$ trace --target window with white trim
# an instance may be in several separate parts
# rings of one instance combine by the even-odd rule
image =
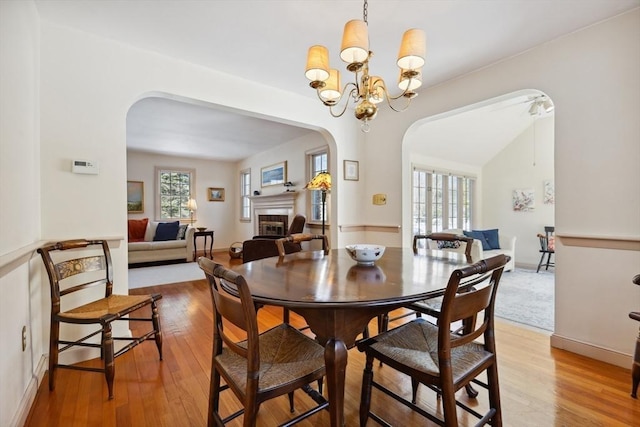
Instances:
[[[156,214],[158,219],[165,220],[190,220],[190,211],[187,207],[188,200],[195,194],[195,170],[191,169],[156,168],[157,181],[156,206]]]
[[[412,204],[413,234],[427,234],[455,228],[469,230],[471,229],[474,207],[474,192],[475,178],[459,174],[414,168],[413,175],[413,189]]]
[[[310,153],[308,154],[309,166],[309,175],[307,181],[308,182],[320,172],[328,172],[328,153],[326,149]],[[310,215],[308,222],[322,222],[322,191],[310,191],[309,197],[307,198]],[[324,220],[327,225],[329,222],[328,208],[329,196],[327,193],[324,212]]]
[[[251,193],[251,174],[250,169],[245,169],[240,172],[240,221],[251,221],[251,211],[250,213],[251,203],[250,197]]]

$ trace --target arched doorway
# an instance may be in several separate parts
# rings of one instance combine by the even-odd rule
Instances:
[[[454,228],[461,229],[499,229],[500,233],[516,237],[516,250],[514,256],[517,274],[525,274],[518,282],[546,280],[547,294],[529,297],[541,303],[529,311],[537,311],[543,320],[537,319],[535,314],[521,321],[553,331],[553,296],[554,282],[553,269],[547,274],[533,274],[540,258],[538,234],[544,232],[544,227],[554,225],[555,210],[553,190],[554,174],[554,118],[552,101],[539,90],[522,90],[415,122],[406,133],[403,146],[403,223],[405,243],[414,234]],[[526,193],[530,198],[526,207],[514,207],[514,195]],[[457,178],[471,183],[469,188],[453,188]],[[426,186],[415,182],[425,173],[430,179]],[[515,318],[524,313],[513,312]]]

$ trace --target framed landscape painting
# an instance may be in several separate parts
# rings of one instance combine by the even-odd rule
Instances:
[[[144,182],[140,181],[127,181],[127,213],[144,213]]]
[[[223,188],[208,188],[208,200],[211,201],[224,201],[225,197],[225,189]]]
[[[287,163],[288,162],[284,161],[261,169],[261,186],[263,187],[281,184],[284,184],[287,180]]]

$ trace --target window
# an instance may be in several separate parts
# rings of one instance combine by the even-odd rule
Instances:
[[[251,221],[251,213],[250,211],[251,201],[249,197],[251,194],[251,176],[250,169],[245,169],[240,172],[240,221]]]
[[[309,176],[307,182],[321,172],[328,172],[328,154],[325,148],[323,151],[317,151],[308,155],[309,161]],[[322,203],[322,191],[310,191],[309,204],[309,210],[311,213],[309,221],[312,222],[322,222],[323,218]],[[324,217],[325,223],[328,223],[328,210],[327,204],[329,199],[328,196],[325,204]]]
[[[158,183],[158,187],[156,206],[156,210],[158,218],[164,220],[186,220],[190,219],[190,212],[186,205],[188,201],[195,192],[195,170],[186,169],[182,170],[166,168],[156,168]]]
[[[453,228],[471,230],[473,210],[473,199],[475,178],[451,173],[443,173],[435,171],[430,171],[414,168],[413,175],[413,195],[412,199],[413,234],[427,234]]]

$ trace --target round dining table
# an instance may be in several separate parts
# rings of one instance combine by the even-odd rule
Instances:
[[[344,249],[332,249],[327,255],[322,251],[311,251],[294,253],[283,257],[272,257],[246,263],[232,268],[246,279],[253,298],[258,303],[285,307],[303,316],[316,338],[325,348],[325,358],[331,426],[344,426],[344,404],[347,349],[354,346],[357,337],[373,318],[409,303],[442,295],[453,270],[469,265],[464,255],[453,252],[437,251],[428,251],[415,254],[411,248],[386,248],[382,257],[371,266],[357,264]]]

